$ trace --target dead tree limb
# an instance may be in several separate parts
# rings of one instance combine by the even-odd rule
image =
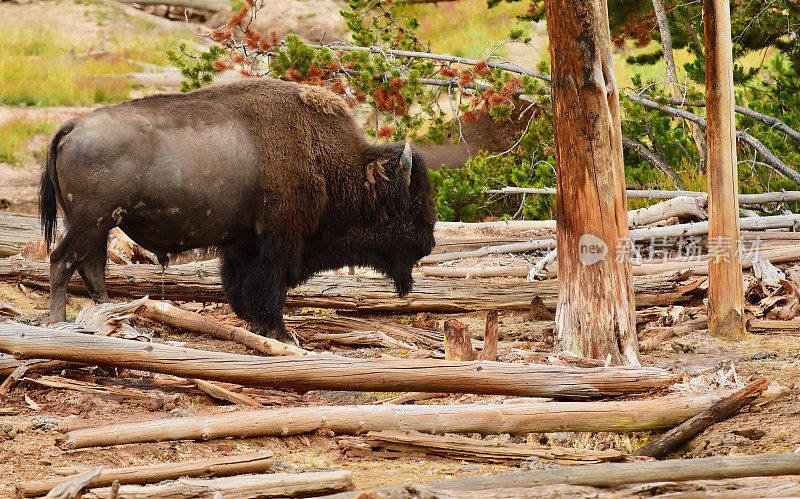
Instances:
[[[772,203],[796,202],[800,200],[800,191],[781,191],[755,194],[739,194],[738,197],[740,205],[758,205]],[[695,191],[649,190],[641,190],[627,189],[627,198],[662,199],[670,199],[681,196],[698,197],[707,197],[708,193]],[[501,189],[482,191],[487,194],[530,194],[553,195],[557,192],[555,188],[530,188],[506,187]],[[528,222],[536,222],[536,226],[526,227],[515,224],[514,228],[521,230],[541,228],[549,228],[542,225],[544,221],[509,221],[505,223],[515,222],[518,224]],[[446,223],[438,222],[436,227],[446,227]],[[496,226],[502,226],[502,222],[490,222]],[[476,226],[480,224],[470,224]]]
[[[403,313],[422,312],[464,312],[493,309],[502,310],[527,310],[533,297],[540,296],[548,306],[554,306],[557,293],[557,281],[528,282],[524,281],[480,283],[460,282],[431,278],[416,278],[412,292],[403,298],[397,297],[394,287],[388,280],[376,277],[323,275],[311,278],[307,283],[290,290],[287,302],[288,307],[312,307],[362,311]],[[166,299],[221,302],[226,300],[222,291],[218,266],[216,261],[171,266],[165,270],[155,265],[107,265],[106,280],[109,293],[114,296],[139,297],[146,295],[162,297]],[[19,282],[34,288],[49,289],[49,264],[18,258],[0,259],[0,281]],[[685,275],[668,275],[655,278],[633,280],[637,303],[640,307],[669,303]],[[88,294],[83,282],[76,274],[68,285],[70,292]]]
[[[326,429],[338,434],[358,435],[371,431],[394,430],[414,430],[430,434],[463,433],[498,434],[505,433],[518,435],[535,432],[570,431],[604,431],[620,433],[670,428],[700,413],[731,391],[690,396],[683,395],[641,400],[600,402],[557,402],[484,405],[480,404],[446,405],[372,405],[266,409],[230,413],[204,417],[174,418],[163,420],[105,425],[68,431],[60,443],[62,449],[77,449],[89,447],[175,440],[206,440],[231,437],[288,436]]]
[[[678,189],[685,188],[685,184],[673,169],[643,145],[628,138],[623,135],[622,140],[623,147],[633,151],[636,153],[649,163],[672,179]]]
[[[442,333],[410,326],[381,321],[352,317],[330,316],[285,316],[284,321],[287,327],[293,330],[304,341],[326,340],[320,336],[325,333],[333,336],[348,333],[359,333],[367,344],[379,344],[387,347],[402,348],[416,344],[427,349],[439,349],[443,347],[443,337]],[[376,336],[381,334],[395,341],[390,344],[385,339],[369,340],[369,335]]]
[[[664,456],[715,423],[726,420],[751,403],[766,390],[770,382],[765,376],[726,398],[716,402],[708,409],[684,422],[636,451],[632,455],[659,458]]]
[[[735,112],[761,122],[769,126],[773,129],[778,130],[796,141],[800,141],[800,132],[791,128],[778,118],[760,113],[748,108],[737,105],[734,108]],[[706,107],[706,101],[689,101],[673,98],[669,100],[670,104],[685,107]]]
[[[78,497],[103,470],[103,466],[99,466],[84,474],[77,476],[66,481],[60,480],[45,496],[46,499],[72,499]]]
[[[299,390],[332,390],[475,393],[582,399],[641,392],[669,385],[676,377],[666,371],[654,368],[618,368],[583,370],[558,366],[511,364],[485,361],[455,362],[427,359],[354,359],[324,355],[284,357],[264,357],[213,352],[109,337],[66,332],[15,323],[0,323],[0,350],[21,357],[46,357],[156,372],[190,378],[225,381],[245,386],[288,388]]]
[[[351,472],[346,470],[320,472],[263,474],[235,476],[212,479],[184,478],[162,484],[141,486],[137,485],[120,486],[117,497],[121,499],[139,499],[159,497],[166,498],[189,497],[219,497],[238,498],[255,497],[262,498],[285,497],[309,497],[345,491],[354,489]],[[97,497],[105,499],[110,497],[110,489],[96,489],[92,491]]]
[[[266,355],[306,355],[312,353],[301,348],[255,334],[243,328],[226,324],[213,317],[203,315],[176,307],[165,302],[147,300],[136,312],[139,316],[155,321],[160,322],[179,329],[208,335],[218,339],[234,341]]]
[[[262,473],[267,472],[274,462],[271,451],[250,454],[210,459],[161,464],[124,468],[115,468],[103,469],[87,486],[92,487],[102,487],[110,485],[116,480],[121,484],[148,484],[181,477],[219,477],[251,473]],[[42,495],[64,481],[81,476],[77,475],[69,478],[57,478],[25,482],[21,483],[17,487],[18,492],[25,496],[37,496]]]
[[[199,379],[192,379],[191,381],[201,390],[208,395],[216,399],[224,400],[238,405],[250,407],[260,407],[263,405],[255,400],[243,394],[233,392],[213,383]]]
[[[760,141],[746,132],[739,130],[736,133],[736,138],[752,147],[762,156],[769,167],[784,177],[800,185],[800,173],[784,163],[776,156]],[[648,108],[657,110],[663,113],[686,119],[706,128],[707,124],[705,119],[687,111],[673,107],[660,104],[648,98],[638,94],[627,94],[624,96],[631,100],[639,103]]]
[[[518,462],[532,457],[559,462],[598,462],[623,460],[627,454],[614,450],[595,451],[597,450],[560,447],[533,446],[486,440],[479,440],[457,435],[431,435],[418,432],[386,430],[387,431],[368,432],[365,437],[367,443],[374,447],[380,447],[390,450],[410,452],[420,452],[460,459],[483,462]]]

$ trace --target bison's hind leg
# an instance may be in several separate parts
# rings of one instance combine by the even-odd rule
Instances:
[[[50,322],[60,322],[66,320],[66,293],[68,284],[75,271],[79,270],[86,285],[95,301],[108,301],[104,279],[106,251],[108,228],[95,225],[86,228],[82,224],[72,223],[63,239],[50,255]]]

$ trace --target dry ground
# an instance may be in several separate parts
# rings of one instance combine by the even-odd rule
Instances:
[[[398,454],[392,457],[346,457],[338,448],[336,438],[313,434],[282,438],[271,437],[200,442],[186,441],[128,445],[115,448],[62,451],[55,444],[60,432],[53,427],[68,428],[136,420],[154,420],[173,417],[182,408],[197,416],[238,410],[198,393],[149,392],[161,402],[96,396],[67,390],[43,388],[24,381],[0,405],[0,425],[0,455],[0,496],[12,495],[15,482],[52,476],[54,468],[87,468],[101,465],[119,467],[229,455],[267,449],[275,453],[276,469],[303,470],[350,469],[358,488],[401,484],[513,470],[513,466],[475,463],[415,454]],[[653,353],[641,356],[643,363],[695,374],[734,366],[742,382],[766,375],[791,389],[791,395],[768,405],[744,412],[705,431],[680,450],[674,457],[698,457],[769,452],[792,452],[800,447],[800,387],[795,385],[800,374],[800,335],[753,335],[743,343],[726,343],[694,333],[671,340]],[[362,403],[378,400],[389,394],[334,392],[311,392],[301,395],[254,389],[248,393],[270,405],[287,406]],[[644,434],[615,435],[604,434],[554,433],[529,437],[532,441],[596,449],[614,448],[629,451],[653,436]],[[501,339],[528,340],[539,346],[546,345],[549,324],[529,321],[525,312],[501,314],[500,322]],[[0,301],[10,302],[34,323],[45,317],[48,295],[9,285],[0,285]],[[162,341],[186,342],[189,347],[246,354],[246,349],[239,345],[169,329],[138,325]],[[479,314],[463,314],[457,317],[470,325],[472,331],[482,331],[483,316]],[[429,402],[438,404],[471,402],[492,398],[467,395]],[[378,350],[363,348],[357,350],[333,347],[338,354],[365,356],[377,355]],[[71,297],[69,314],[91,303],[87,298]],[[229,311],[224,304],[205,311],[224,317]],[[412,322],[413,316],[382,317],[397,322]],[[92,375],[109,378],[112,374],[95,369]],[[73,371],[64,375],[80,378],[88,373]],[[40,407],[33,409],[25,396]],[[8,439],[11,427],[18,434]],[[316,313],[320,310],[304,310],[295,312]],[[443,316],[427,317],[441,320]]]

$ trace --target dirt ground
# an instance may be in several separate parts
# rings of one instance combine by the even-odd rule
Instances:
[[[240,410],[191,389],[142,390],[148,397],[138,400],[47,388],[23,381],[0,404],[0,497],[11,496],[17,482],[98,466],[119,467],[225,456],[261,450],[273,451],[276,462],[274,469],[295,471],[351,469],[357,489],[492,473],[520,469],[512,465],[477,463],[419,454],[395,453],[358,456],[344,455],[337,442],[340,437],[312,434],[298,436],[152,443],[68,451],[60,450],[55,442],[63,430],[100,424],[144,420],[156,420],[192,414],[205,415]],[[662,367],[692,375],[730,369],[732,363],[742,383],[764,375],[790,389],[790,395],[761,407],[755,407],[713,427],[693,439],[672,457],[698,457],[771,452],[792,452],[800,448],[800,387],[796,386],[800,370],[800,335],[752,335],[742,343],[728,343],[709,338],[703,333],[692,333],[669,341],[641,359],[644,365]],[[334,392],[287,393],[263,389],[245,389],[245,393],[268,406],[285,407],[373,402],[394,394]],[[617,435],[561,432],[530,436],[530,441],[585,448],[631,451],[654,436],[649,434]],[[534,347],[547,347],[551,323],[530,321],[525,312],[500,314],[501,349],[512,345],[504,340],[527,341]],[[142,323],[136,326],[159,341],[178,342],[188,347],[236,353],[249,353],[241,345]],[[13,285],[0,285],[0,302],[12,303],[24,316],[26,322],[37,323],[45,317],[48,295]],[[152,375],[140,372],[109,373],[98,368],[64,371],[64,377],[110,383],[115,378],[152,380]],[[484,400],[500,401],[507,397],[457,396],[422,403],[463,403]],[[333,347],[335,353],[362,357],[378,355],[379,349]],[[456,315],[474,331],[482,331],[484,318],[481,314]],[[92,302],[86,298],[71,297],[69,311],[72,315]],[[212,306],[203,311],[230,320],[227,305]],[[407,324],[416,317],[397,315],[380,318]],[[306,308],[292,313],[330,313]],[[525,443],[528,436],[502,437]],[[444,316],[429,315],[426,319],[441,321]],[[199,309],[200,304],[187,304],[186,308]],[[157,379],[174,379],[169,376],[155,375]],[[726,486],[737,487],[733,480]]]

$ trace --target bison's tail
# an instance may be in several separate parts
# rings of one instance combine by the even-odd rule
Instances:
[[[46,156],[46,161],[42,171],[42,175],[39,193],[39,206],[40,218],[45,241],[47,248],[49,249],[56,236],[57,228],[57,204],[60,201],[63,208],[63,200],[60,200],[56,168],[57,151],[60,140],[74,128],[74,122],[68,121],[57,130],[53,135],[49,143]]]

